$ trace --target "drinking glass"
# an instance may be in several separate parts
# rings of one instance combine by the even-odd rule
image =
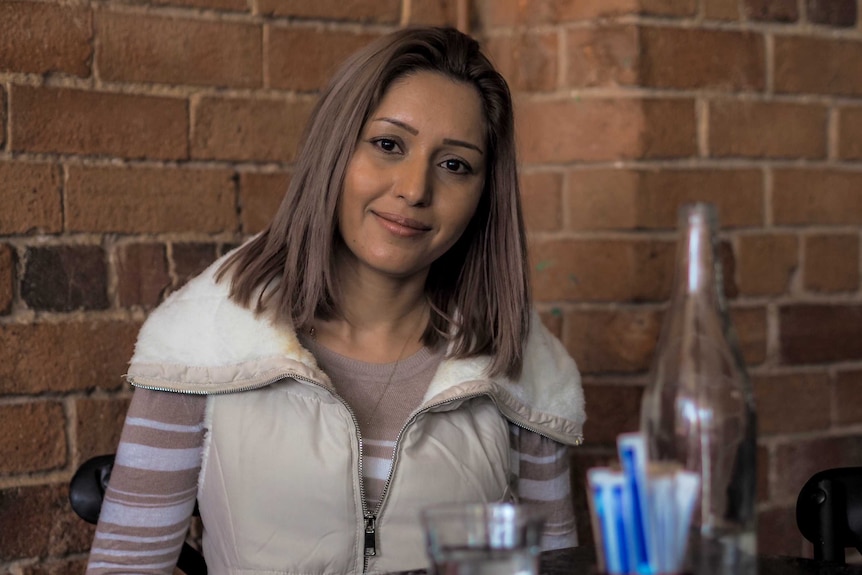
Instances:
[[[431,562],[431,575],[538,575],[538,559],[545,516],[537,507],[510,503],[475,504],[449,504],[427,508],[421,512],[421,520],[425,532],[427,552]]]

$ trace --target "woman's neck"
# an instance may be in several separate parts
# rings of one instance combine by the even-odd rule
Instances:
[[[406,279],[394,278],[342,267],[338,273],[340,317],[315,320],[314,337],[322,345],[342,355],[373,363],[390,363],[411,355],[422,347],[422,336],[428,323],[430,307],[424,291],[425,277],[415,277]]]

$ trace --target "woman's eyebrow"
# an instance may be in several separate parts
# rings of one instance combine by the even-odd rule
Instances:
[[[374,120],[376,122],[385,122],[390,123],[399,127],[405,130],[413,135],[418,135],[418,130],[406,123],[396,119],[387,117],[381,117]]]
[[[412,126],[402,121],[393,118],[385,117],[381,117],[373,120],[375,122],[386,122],[392,124],[401,128],[413,135],[418,135],[419,131]],[[474,150],[483,155],[483,150],[473,143],[460,140],[447,138],[442,141],[448,145],[453,145],[463,147]]]
[[[452,139],[447,139],[442,140],[445,144],[459,146],[474,150],[483,155],[483,151],[477,146],[471,143],[464,141]]]

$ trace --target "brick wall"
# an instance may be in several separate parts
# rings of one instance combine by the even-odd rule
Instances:
[[[696,198],[717,203],[723,224],[722,249],[736,326],[755,383],[760,419],[760,532],[764,552],[802,553],[792,511],[797,489],[815,469],[862,462],[862,295],[860,291],[860,234],[862,219],[862,40],[856,0],[356,0],[349,3],[276,0],[0,0],[0,572],[33,575],[81,571],[92,532],[68,510],[66,484],[79,463],[92,455],[113,451],[130,392],[121,380],[138,328],[150,309],[225,250],[265,225],[288,182],[299,133],[319,88],[336,62],[369,39],[407,23],[464,24],[462,8],[516,93],[526,213],[531,234],[534,282],[539,307],[582,367],[589,407],[586,445],[576,454],[574,483],[581,486],[585,467],[609,458],[616,433],[636,428],[640,398],[670,288],[676,205]]]

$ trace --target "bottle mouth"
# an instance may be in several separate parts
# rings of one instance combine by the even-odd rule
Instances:
[[[683,228],[689,225],[698,225],[717,226],[717,212],[716,207],[712,204],[703,202],[682,205],[679,209],[679,227]]]

